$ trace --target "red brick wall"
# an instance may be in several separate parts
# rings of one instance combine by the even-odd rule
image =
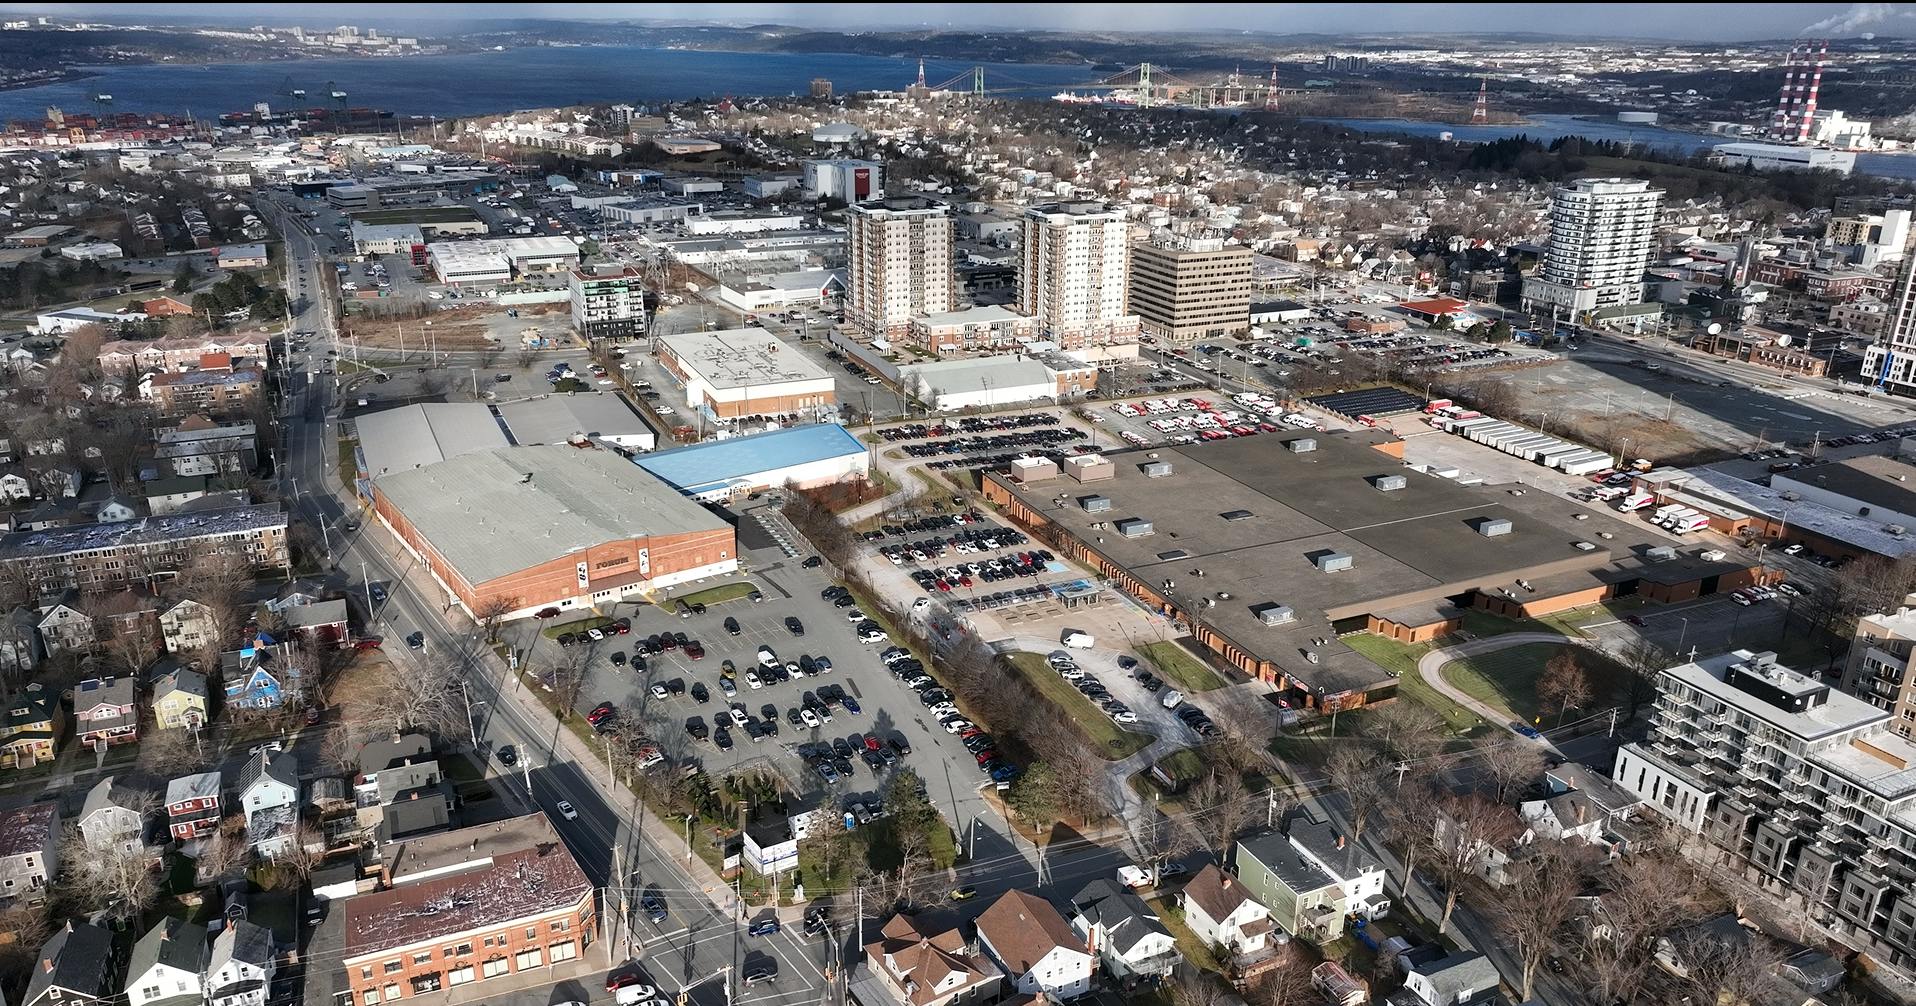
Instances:
[[[409,945],[356,955],[343,961],[354,1006],[366,1006],[368,991],[377,992],[380,1004],[393,1001],[386,987],[396,984],[399,998],[414,997],[413,978],[431,974],[440,974],[440,991],[467,987],[450,985],[450,972],[468,964],[473,970],[472,986],[482,986],[518,973],[517,955],[535,947],[541,951],[541,964],[527,971],[542,970],[551,964],[550,947],[573,942],[581,959],[600,935],[591,892],[576,905],[505,925]],[[485,977],[485,962],[504,959],[506,971],[490,980]],[[563,922],[567,928],[559,932],[551,928],[555,922]],[[395,962],[397,970],[387,970]]]

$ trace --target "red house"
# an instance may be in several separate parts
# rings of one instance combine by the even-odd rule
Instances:
[[[174,838],[183,841],[192,841],[210,836],[217,829],[221,814],[221,775],[215,771],[179,777],[169,782],[166,794],[166,807],[170,832]]]

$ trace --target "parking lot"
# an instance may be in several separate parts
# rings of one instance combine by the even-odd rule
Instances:
[[[662,606],[622,604],[604,614],[631,619],[631,632],[593,644],[577,706],[582,713],[605,701],[642,720],[644,730],[670,758],[695,760],[713,775],[761,767],[777,774],[795,794],[819,796],[839,806],[873,803],[898,765],[913,766],[928,783],[928,794],[955,827],[987,812],[976,790],[988,782],[959,738],[943,728],[917,693],[892,677],[880,657],[888,642],[860,643],[846,612],[820,593],[832,584],[826,573],[771,550],[746,555],[762,601],[744,597],[710,605],[704,614],[680,618],[663,598]],[[800,755],[801,746],[844,744],[849,775],[828,784]],[[693,659],[682,645],[648,657],[644,671],[633,667],[633,653],[647,636],[679,631],[703,646],[705,656]],[[831,670],[804,676],[787,671],[784,680],[763,680],[754,688],[761,645],[774,652],[779,663],[814,667],[823,656]],[[878,768],[861,756],[869,736],[890,753],[896,764]],[[548,666],[566,659],[556,642],[541,637],[534,665]],[[752,722],[775,724],[776,735],[742,728],[729,713],[735,703]],[[733,663],[735,695],[726,696],[720,681],[725,661]],[[817,727],[791,721],[808,706],[819,721]],[[704,726],[706,740],[694,739],[686,724],[695,719]],[[785,619],[798,618],[805,635],[793,635]],[[719,726],[724,724],[730,747],[718,746]],[[674,593],[685,597],[708,585],[694,585]],[[728,618],[737,622],[737,636],[726,629]],[[667,689],[663,699],[653,693],[654,684]]]

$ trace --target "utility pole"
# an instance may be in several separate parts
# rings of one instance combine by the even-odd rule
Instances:
[[[1397,786],[1400,790],[1405,777],[1411,766],[1408,761],[1399,761],[1394,768],[1398,777]]]
[[[475,753],[479,750],[480,745],[476,734],[476,727],[473,715],[473,709],[466,680],[462,678],[460,682],[461,692],[465,707],[466,717],[471,745]]]
[[[362,559],[360,563],[362,576],[362,583],[366,596],[366,600],[368,607],[369,620],[376,614],[371,589],[371,583],[367,576],[366,569],[366,562]]]
[[[1614,737],[1617,720],[1617,711],[1614,706],[1610,711],[1610,721],[1607,736]]]
[[[622,928],[626,946],[625,957],[631,958],[632,928],[629,916],[628,888],[618,842],[615,835],[610,848],[613,877],[619,905],[614,924],[616,928]],[[611,938],[615,942],[620,937],[615,933]]]

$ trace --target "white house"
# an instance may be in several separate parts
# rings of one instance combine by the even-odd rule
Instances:
[[[130,954],[125,989],[128,1006],[199,1006],[203,1001],[202,973],[206,959],[206,931],[204,927],[173,917],[164,917],[138,941]]]
[[[210,607],[201,602],[188,598],[175,603],[159,615],[161,632],[167,652],[175,654],[198,652],[217,643],[215,614]]]
[[[114,777],[109,777],[102,780],[89,790],[77,823],[80,833],[88,848],[99,851],[122,849],[131,852],[142,848],[145,828],[145,817],[138,808],[134,795],[124,787],[116,787]]]
[[[1272,935],[1276,927],[1269,910],[1252,896],[1241,883],[1215,865],[1208,865],[1185,886],[1180,895],[1180,907],[1187,925],[1205,946],[1223,947],[1239,958],[1259,954],[1272,947]]]
[[[265,1006],[275,970],[275,947],[271,931],[242,919],[229,921],[213,941],[207,967],[206,1006]]]
[[[11,500],[21,500],[31,498],[33,490],[31,482],[23,475],[18,472],[7,472],[0,475],[0,497]]]
[[[1074,931],[1085,938],[1087,945],[1100,959],[1108,971],[1118,980],[1160,978],[1169,975],[1183,959],[1175,946],[1175,940],[1156,915],[1137,895],[1108,880],[1100,879],[1086,886],[1072,898]]]
[[[1095,961],[1086,943],[1047,900],[1015,889],[998,898],[975,922],[982,948],[1013,981],[1019,993],[1059,1000],[1072,999],[1089,991]]]
[[[44,611],[38,624],[46,654],[50,657],[69,652],[84,653],[91,650],[97,639],[95,624],[90,616],[75,606],[64,603],[56,603]]]
[[[1472,1001],[1480,992],[1499,987],[1500,977],[1494,963],[1477,952],[1451,953],[1437,960],[1411,965],[1405,977],[1404,988],[1428,1006],[1451,1006]]]
[[[240,773],[238,794],[250,841],[261,856],[270,858],[287,853],[295,839],[299,794],[299,789],[293,757],[262,750],[251,757]]]
[[[1377,919],[1387,915],[1391,904],[1385,889],[1387,870],[1383,863],[1331,826],[1299,817],[1291,822],[1287,837],[1298,853],[1321,870],[1341,887],[1348,910],[1359,917]]]
[[[22,898],[26,903],[39,904],[46,899],[50,879],[58,873],[59,818],[57,805],[49,802],[37,802],[0,814],[0,900],[16,903]]]

